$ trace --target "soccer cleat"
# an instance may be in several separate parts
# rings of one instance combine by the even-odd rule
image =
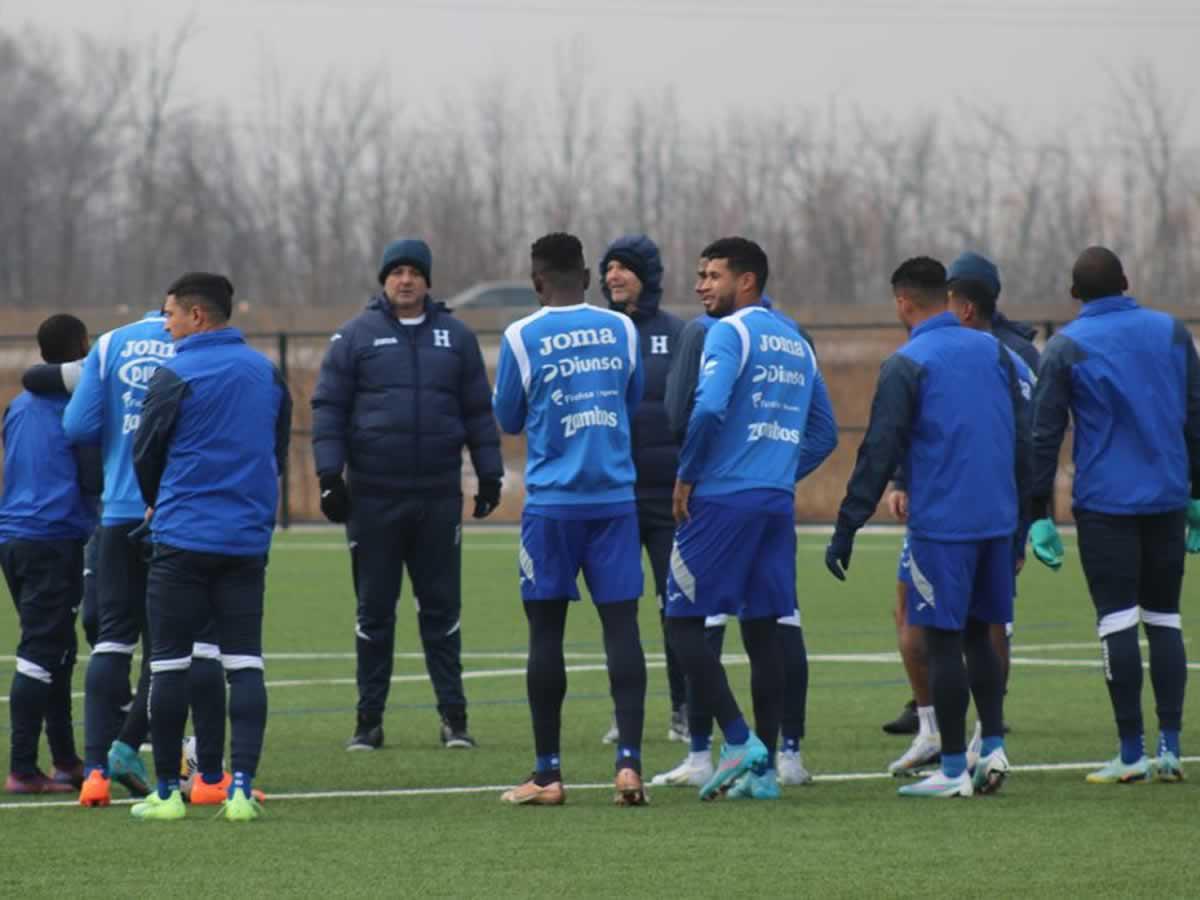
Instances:
[[[84,771],[83,762],[78,761],[64,768],[61,768],[55,763],[50,778],[55,784],[66,786],[66,790],[55,792],[74,792],[81,789],[84,781]]]
[[[981,723],[977,721],[973,735],[968,744],[966,752],[967,770],[973,772],[979,760],[982,750],[982,728]]]
[[[668,741],[673,741],[685,743],[690,742],[690,731],[688,723],[688,714],[686,704],[679,709],[672,712],[668,729],[667,736]]]
[[[920,797],[970,797],[973,793],[973,786],[971,776],[964,770],[958,777],[950,778],[940,771],[914,784],[901,786],[898,790],[899,796]]]
[[[1094,784],[1127,784],[1146,783],[1155,775],[1153,763],[1144,755],[1133,764],[1124,764],[1119,755],[1101,768],[1087,775],[1086,782]]]
[[[975,793],[986,795],[998,792],[1004,783],[1010,771],[1010,765],[1003,747],[999,747],[986,756],[979,758],[972,772],[972,785]]]
[[[718,765],[714,774],[701,788],[699,793],[702,800],[712,799],[724,787],[752,768],[765,765],[768,754],[766,746],[755,734],[751,733],[747,741],[739,745],[725,743],[722,748]]]
[[[709,751],[690,752],[678,766],[668,771],[655,775],[651,780],[651,786],[701,786],[713,777],[714,769]]]
[[[781,798],[781,793],[775,770],[769,769],[760,774],[752,770],[746,773],[734,782],[724,795],[726,799],[776,800]]]
[[[139,754],[131,746],[119,741],[114,741],[110,748],[107,759],[108,768],[111,778],[124,786],[135,797],[146,797],[152,789],[147,771]]]
[[[447,718],[443,717],[441,722],[440,735],[442,746],[448,749],[473,749],[477,747],[477,743],[468,732],[465,720],[458,722],[453,722]]]
[[[39,770],[31,774],[8,773],[5,784],[5,789],[7,793],[24,795],[54,793],[73,793],[74,789],[71,784],[60,783],[49,777]]]
[[[912,734],[917,734],[919,730],[919,718],[917,713],[915,700],[911,700],[905,704],[901,713],[893,720],[883,725],[882,729],[885,733],[897,735]]]
[[[913,741],[909,748],[901,757],[889,764],[888,769],[889,773],[896,777],[916,775],[934,765],[940,761],[941,751],[940,735],[919,735]]]
[[[1178,783],[1185,780],[1180,760],[1175,754],[1164,750],[1153,763],[1156,781],[1167,783]]]
[[[383,730],[381,724],[370,727],[361,727],[345,745],[345,749],[352,752],[363,751],[373,751],[383,746],[384,740]]]
[[[614,787],[614,803],[618,806],[640,806],[649,804],[649,799],[644,787],[640,774],[631,767],[624,767],[616,772]]]
[[[216,817],[229,821],[238,822],[253,821],[263,815],[263,809],[257,797],[248,797],[243,791],[239,790],[234,792],[233,798],[224,800],[221,809]]]
[[[615,714],[609,728],[604,734],[601,739],[602,743],[607,744],[616,744],[619,738],[619,732],[616,721]]]
[[[111,802],[111,780],[105,777],[102,770],[94,768],[85,780],[80,792],[79,799],[80,805],[87,807],[109,806]]]
[[[214,806],[224,804],[228,798],[229,789],[233,782],[232,773],[224,772],[221,781],[215,784],[206,783],[202,776],[197,775],[193,781],[189,792],[185,793],[185,799],[193,805],[210,805]],[[265,795],[255,787],[252,791],[254,801],[260,803],[265,800]]]
[[[805,766],[800,751],[782,751],[777,755],[778,781],[780,785],[808,785],[813,783],[813,777]]]
[[[162,799],[156,791],[152,793],[131,808],[131,815],[135,818],[145,821],[170,821],[182,819],[186,816],[186,808],[180,791],[177,789],[172,791],[167,799]]]
[[[501,801],[514,805],[544,805],[548,806],[563,805],[566,799],[565,789],[561,781],[557,781],[545,786],[536,785],[535,775],[531,775],[527,781],[503,793],[501,797]]]

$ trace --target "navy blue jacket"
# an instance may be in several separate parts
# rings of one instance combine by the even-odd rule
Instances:
[[[155,509],[150,528],[155,542],[191,551],[236,556],[265,556],[270,546],[278,501],[278,476],[286,464],[292,412],[291,397],[276,368],[263,355],[248,346],[239,330],[228,327],[214,331],[195,334],[175,343],[176,355],[163,361],[150,379],[133,445],[134,468],[145,504]]]
[[[1191,335],[1182,323],[1166,314],[1141,308],[1132,297],[1116,296],[1085,302],[1078,316],[1047,343],[1034,396],[1034,517],[1045,517],[1053,489],[1060,448],[1069,417],[1074,420],[1074,507],[1114,515],[1156,514],[1184,508],[1190,497],[1200,495],[1200,365]]]
[[[637,473],[636,492],[638,499],[668,498],[672,495],[681,443],[670,428],[665,401],[668,375],[684,323],[677,317],[661,310],[663,268],[657,247],[642,235],[620,238],[610,245],[600,263],[601,289],[611,309],[625,313],[624,304],[614,303],[604,278],[608,262],[619,252],[637,256],[643,262],[645,275],[642,291],[631,317],[637,328],[643,365],[644,393],[632,423],[633,456]]]
[[[872,516],[898,463],[909,490],[909,531],[917,537],[948,542],[960,542],[1012,536],[1028,510],[1031,457],[1026,405],[1009,351],[990,335],[962,327],[949,311],[931,318],[913,330],[909,341],[883,363],[866,433],[838,517],[838,530],[854,533]]]
[[[992,333],[1000,342],[1017,354],[1034,373],[1038,371],[1040,359],[1039,352],[1033,342],[1036,332],[1034,328],[1026,323],[1014,321],[997,312],[993,316]]]
[[[438,303],[426,298],[424,318],[420,325],[405,326],[395,316],[385,295],[374,296],[364,312],[341,327],[332,337],[313,396],[313,451],[318,475],[341,474],[345,468],[356,494],[453,496],[461,493],[462,448],[467,445],[478,478],[500,480],[504,474],[498,432],[492,413],[491,391],[476,335]]]

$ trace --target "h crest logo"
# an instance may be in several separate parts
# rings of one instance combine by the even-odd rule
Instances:
[[[650,350],[652,355],[665,355],[669,353],[668,335],[651,335],[650,340]]]
[[[449,333],[448,329],[433,329],[434,347],[450,348],[451,346]]]

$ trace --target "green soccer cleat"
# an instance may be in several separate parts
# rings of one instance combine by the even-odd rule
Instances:
[[[1087,775],[1086,782],[1093,784],[1132,784],[1149,782],[1154,775],[1154,766],[1148,758],[1144,755],[1133,764],[1124,764],[1119,755],[1101,768]]]
[[[765,765],[768,753],[765,744],[752,732],[749,738],[744,744],[736,745],[725,743],[722,748],[717,769],[713,776],[704,784],[700,791],[700,799],[705,800],[713,799],[723,787],[730,784],[742,775],[757,766]]]
[[[135,818],[146,821],[154,820],[165,821],[184,819],[186,812],[186,808],[183,801],[181,792],[176,788],[164,801],[155,790],[141,802],[134,805],[131,810],[131,814]]]
[[[1169,751],[1163,751],[1153,763],[1154,775],[1156,781],[1167,783],[1181,783],[1185,778],[1179,758]]]
[[[748,772],[735,781],[725,794],[725,798],[733,800],[745,799],[754,800],[779,800],[781,794],[776,771],[771,769],[760,774],[753,771]]]
[[[262,815],[262,807],[256,799],[249,797],[241,790],[235,790],[232,798],[225,801],[218,813],[218,817],[233,822],[246,822],[255,820]]]
[[[970,774],[964,770],[959,776],[951,778],[939,770],[932,775],[914,784],[904,786],[898,789],[899,796],[930,798],[969,797],[974,793],[972,780]]]

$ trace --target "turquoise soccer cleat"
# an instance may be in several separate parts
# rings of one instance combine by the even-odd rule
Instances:
[[[737,800],[743,799],[754,800],[778,800],[781,796],[776,770],[769,769],[761,773],[751,770],[737,779],[725,794],[726,799]]]
[[[136,749],[120,741],[113,741],[107,756],[107,764],[110,778],[123,785],[134,797],[144,797],[151,793],[153,788],[144,763]]]
[[[754,767],[765,765],[768,755],[766,747],[758,737],[752,733],[744,744],[736,745],[725,743],[722,747],[718,766],[716,772],[703,786],[700,791],[700,799],[705,800],[711,799],[723,788]]]
[[[1154,767],[1151,761],[1144,755],[1133,764],[1124,764],[1119,755],[1101,768],[1087,775],[1086,782],[1094,784],[1132,784],[1149,782],[1154,775]]]
[[[951,778],[939,771],[915,784],[906,785],[898,789],[899,796],[930,798],[968,797],[972,796],[974,792],[972,780],[970,774],[964,770],[959,776]]]
[[[1179,758],[1169,751],[1163,751],[1153,763],[1155,781],[1167,783],[1174,783],[1183,782],[1185,778]]]

